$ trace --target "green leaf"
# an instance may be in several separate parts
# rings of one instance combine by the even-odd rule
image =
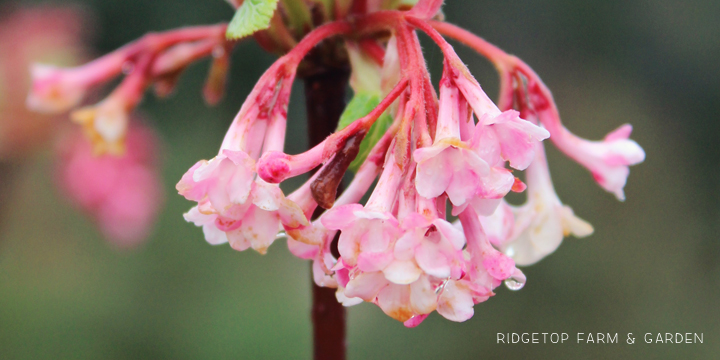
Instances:
[[[392,124],[393,120],[391,116],[385,111],[376,121],[372,126],[368,133],[361,144],[358,154],[354,161],[350,164],[349,169],[354,172],[356,172],[365,160],[372,149],[387,131]]]
[[[380,96],[376,94],[364,92],[358,92],[353,97],[346,107],[339,121],[338,130],[342,129],[354,121],[370,113],[380,102]],[[356,172],[367,157],[375,144],[380,140],[392,123],[392,117],[385,111],[372,126],[361,143],[357,158],[349,165],[349,170]]]
[[[241,38],[252,34],[260,30],[267,29],[270,25],[271,18],[278,5],[278,0],[245,0],[237,10],[227,29],[226,37],[232,40]]]

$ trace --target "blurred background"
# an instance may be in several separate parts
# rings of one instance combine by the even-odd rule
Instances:
[[[624,204],[598,187],[586,171],[550,147],[550,166],[559,197],[596,228],[593,236],[583,239],[567,238],[557,252],[535,265],[524,269],[529,283],[519,292],[499,288],[495,297],[476,306],[475,317],[464,323],[452,323],[433,313],[419,328],[407,329],[372,305],[362,304],[349,309],[349,359],[603,358],[717,358],[720,348],[720,237],[720,127],[718,117],[720,101],[720,2],[713,0],[613,0],[599,1],[543,0],[524,1],[448,0],[444,10],[447,18],[526,60],[553,91],[566,127],[581,136],[596,140],[627,121],[634,126],[633,138],[646,149],[647,161],[631,169]],[[149,94],[141,108],[148,123],[159,131],[165,206],[148,242],[127,251],[105,241],[93,223],[65,200],[54,183],[52,145],[2,163],[0,202],[0,359],[129,359],[310,358],[310,265],[292,256],[280,240],[263,256],[251,251],[239,253],[226,246],[208,246],[200,231],[181,217],[192,204],[176,194],[173,186],[194,162],[214,156],[226,129],[253,84],[274,59],[250,40],[239,45],[233,56],[228,95],[216,108],[206,108],[200,95],[208,61],[189,68],[174,96],[161,102]],[[106,53],[151,31],[230,20],[233,11],[223,0],[77,0],[70,2],[21,1],[13,6],[71,5],[83,11],[79,20],[90,30],[78,35],[87,46],[74,60]],[[566,332],[619,333],[620,344],[495,344],[498,332]],[[490,64],[466,48],[458,47],[458,53],[491,95],[497,92],[497,79]],[[704,344],[644,344],[643,333],[704,333]],[[302,86],[296,86],[289,111],[289,134],[306,134]],[[441,54],[425,40],[426,55],[436,78],[441,70]],[[308,146],[304,135],[290,135],[286,151],[297,154]],[[0,100],[25,85],[0,79]],[[638,340],[634,345],[624,344],[625,333],[633,333]],[[0,12],[12,12],[9,1],[0,1]]]

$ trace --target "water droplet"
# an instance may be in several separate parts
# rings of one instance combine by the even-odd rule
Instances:
[[[126,62],[124,62],[122,66],[122,72],[124,75],[128,75],[133,72],[134,68],[134,64],[132,62],[128,61]]]
[[[515,251],[513,247],[509,247],[505,250],[505,254],[509,257],[513,257],[515,255]]]
[[[279,231],[276,236],[275,239],[275,240],[286,239],[287,237],[287,235],[285,231]]]
[[[520,279],[510,277],[504,283],[507,288],[511,290],[515,291],[519,290],[523,288],[525,284],[525,281]]]

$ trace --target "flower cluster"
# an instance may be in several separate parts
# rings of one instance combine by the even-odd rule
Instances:
[[[279,60],[260,79],[233,122],[216,157],[193,166],[177,185],[179,193],[197,204],[184,217],[202,228],[207,241],[213,245],[228,242],[236,250],[254,249],[262,253],[283,234],[292,254],[313,261],[314,278],[317,285],[337,288],[337,300],[348,306],[365,301],[375,303],[388,315],[410,327],[417,326],[434,310],[451,321],[465,321],[473,315],[473,306],[490,298],[504,281],[510,289],[521,289],[526,277],[515,265],[529,265],[552,253],[566,235],[587,236],[593,228],[560,202],[552,186],[541,141],[550,138],[589,169],[603,187],[621,196],[628,166],[642,161],[643,151],[629,139],[627,128],[621,128],[601,142],[580,141],[560,126],[549,92],[538,91],[539,78],[517,66],[509,70],[522,81],[509,88],[510,104],[494,104],[436,28],[446,30],[441,24],[427,19],[438,9],[417,9],[404,12],[379,12],[357,20],[350,29],[344,21],[319,27]],[[375,107],[303,154],[290,155],[283,152],[289,93],[299,60],[321,39],[336,35],[361,34],[383,29],[389,36],[382,40],[345,41],[353,71],[351,83],[357,95],[373,88],[384,97]],[[432,86],[415,29],[427,32],[446,56],[438,94]],[[277,184],[316,169],[313,177],[286,198]],[[338,186],[349,165],[359,156],[361,164],[340,198],[335,198]],[[503,200],[508,193],[528,191],[528,203],[515,208]],[[372,137],[373,126],[383,115],[391,120],[382,136]],[[325,210],[318,219],[310,217],[319,207]],[[526,169],[526,183],[514,175]],[[503,54],[498,63],[516,58]],[[363,145],[371,149],[358,156]],[[367,192],[369,200],[359,203]]]
[[[91,90],[99,85],[109,82],[123,73],[126,77],[107,97],[96,104],[75,109],[70,115],[73,121],[82,126],[85,134],[92,142],[95,154],[109,153],[119,155],[125,151],[125,142],[130,122],[130,113],[140,103],[147,87],[153,85],[158,96],[166,96],[171,93],[185,68],[198,59],[209,56],[213,57],[210,73],[204,91],[206,102],[215,104],[222,96],[229,58],[229,51],[234,45],[224,39],[225,26],[221,25],[189,28],[155,34],[151,34],[114,52],[81,66],[72,68],[59,68],[51,65],[35,64],[31,67],[32,86],[26,101],[27,107],[37,112],[51,114],[62,113],[76,108],[81,104]]]
[[[178,193],[196,204],[184,217],[201,228],[209,244],[229,243],[233,249],[266,252],[275,240],[285,236],[291,253],[312,261],[315,284],[336,289],[337,300],[347,306],[365,301],[376,304],[388,315],[410,327],[419,325],[433,310],[451,321],[464,321],[473,316],[474,305],[489,299],[500,284],[518,291],[527,279],[517,266],[533,264],[554,251],[566,235],[588,236],[594,229],[560,201],[552,186],[542,141],[549,138],[561,150],[590,170],[598,184],[622,200],[629,166],[644,161],[644,151],[630,138],[630,125],[623,126],[600,141],[582,140],[564,128],[549,90],[527,64],[461,29],[438,20],[442,0],[421,0],[412,8],[390,2],[364,1],[337,1],[334,9],[319,6],[311,12],[304,1],[295,11],[286,11],[290,28],[275,9],[277,2],[250,3],[227,0],[238,9],[236,20],[257,12],[250,25],[233,21],[229,27],[240,33],[256,31],[254,38],[266,49],[283,54],[259,80],[234,119],[214,159],[197,161],[177,184]],[[124,72],[128,75],[116,90],[97,105],[75,111],[72,118],[83,126],[98,151],[121,152],[127,128],[127,112],[137,105],[145,88],[153,82],[161,95],[172,89],[180,72],[194,59],[213,53],[218,74],[227,68],[228,43],[223,40],[224,25],[154,34],[83,67],[66,70],[37,66],[33,71],[36,79],[27,104],[38,110],[61,111],[78,105],[88,88]],[[332,50],[345,49],[352,69],[351,83],[355,96],[342,118],[353,117],[319,144],[300,154],[286,154],[284,146],[290,91],[302,61],[322,40],[337,36]],[[501,76],[500,101],[493,103],[443,36],[459,40],[493,61]],[[426,33],[441,49],[445,60],[438,91],[433,87],[416,31]],[[286,196],[278,185],[286,179],[314,172],[300,188]],[[504,200],[508,193],[527,191],[527,204],[515,207]],[[356,173],[339,197],[338,188],[348,168]],[[317,51],[318,58],[338,53]],[[318,16],[324,24],[307,23]],[[524,182],[516,175],[525,171]]]

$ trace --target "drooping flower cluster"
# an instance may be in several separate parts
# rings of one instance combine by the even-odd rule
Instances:
[[[643,150],[629,138],[631,128],[625,125],[597,143],[578,138],[562,126],[551,95],[537,75],[524,63],[463,30],[436,20],[442,0],[420,0],[412,9],[384,9],[384,2],[336,2],[335,19],[315,28],[296,43],[294,38],[303,28],[286,28],[278,13],[268,13],[269,29],[254,36],[264,48],[286,53],[265,72],[245,101],[213,159],[196,162],[176,185],[180,194],[196,204],[184,217],[201,228],[210,244],[226,244],[239,251],[251,248],[263,254],[276,239],[285,236],[291,253],[312,261],[315,284],[336,289],[337,300],[348,306],[365,301],[378,305],[386,314],[410,327],[419,325],[433,310],[453,321],[465,321],[473,315],[474,305],[489,299],[501,283],[517,291],[527,280],[517,265],[529,265],[554,252],[566,235],[587,236],[594,230],[559,200],[551,182],[542,141],[549,138],[564,152],[590,170],[599,185],[622,199],[629,166],[644,160]],[[63,109],[78,102],[86,88],[119,73],[129,60],[134,66],[119,88],[96,107],[76,112],[74,117],[96,141],[99,150],[115,151],[120,148],[125,126],[121,115],[137,104],[144,88],[152,81],[171,86],[180,70],[206,45],[217,46],[216,28],[194,29],[149,38],[83,68],[67,71],[37,68],[38,79],[28,102],[38,108]],[[301,61],[325,38],[342,36],[353,73],[350,82],[356,95],[343,117],[354,117],[322,142],[302,154],[283,153],[290,91]],[[490,59],[501,74],[501,91],[499,103],[492,102],[442,35],[462,41]],[[445,55],[438,93],[432,86],[416,31],[427,33]],[[315,171],[299,189],[286,196],[278,185],[286,179]],[[527,192],[527,204],[517,207],[503,200],[509,192]],[[354,177],[338,198],[337,191],[344,175],[356,163]],[[332,18],[330,9],[319,8],[317,13]],[[525,170],[525,183],[515,176]],[[244,2],[228,1],[237,8]],[[366,105],[360,115],[357,104]]]
[[[537,77],[511,88],[513,98],[530,92],[530,104],[517,100],[502,109],[491,101],[451,48],[418,9],[409,12],[379,13],[356,22],[354,30],[362,34],[363,28],[388,30],[389,40],[373,40],[360,46],[349,39],[346,46],[353,70],[352,83],[356,95],[374,88],[385,97],[377,106],[305,153],[294,155],[282,153],[289,90],[299,58],[322,38],[347,32],[340,22],[317,29],[265,73],[245,102],[214,160],[199,162],[188,171],[178,185],[179,194],[198,203],[185,217],[203,228],[207,241],[213,244],[228,242],[238,251],[252,247],[263,254],[283,229],[291,252],[301,258],[314,260],[314,279],[319,286],[337,287],[337,300],[348,306],[364,301],[375,303],[388,315],[410,327],[420,324],[433,310],[453,321],[465,321],[473,315],[473,306],[493,296],[495,288],[504,282],[512,289],[522,288],[526,277],[515,265],[528,265],[553,252],[565,235],[587,236],[593,229],[559,201],[552,186],[541,141],[556,134],[543,117],[541,103],[553,102],[549,96],[522,85],[540,81]],[[603,144],[575,142],[577,149],[569,149],[583,165],[589,166],[602,186],[618,194],[627,174],[615,169],[642,161],[642,150],[626,136],[612,136],[605,141],[623,140],[605,149]],[[425,31],[437,42],[446,57],[438,97],[430,82],[415,28]],[[334,198],[340,180],[366,139],[371,149],[342,195]],[[286,198],[276,184],[317,168],[317,172],[301,187]],[[502,199],[511,191],[522,192],[527,188],[528,204],[514,208]],[[392,121],[383,135],[370,140],[373,125],[383,115]],[[327,210],[313,222],[311,216],[318,206]],[[515,171],[527,170],[526,184],[515,176]],[[358,202],[369,190],[371,195],[364,205]],[[459,216],[455,225],[450,215]]]

